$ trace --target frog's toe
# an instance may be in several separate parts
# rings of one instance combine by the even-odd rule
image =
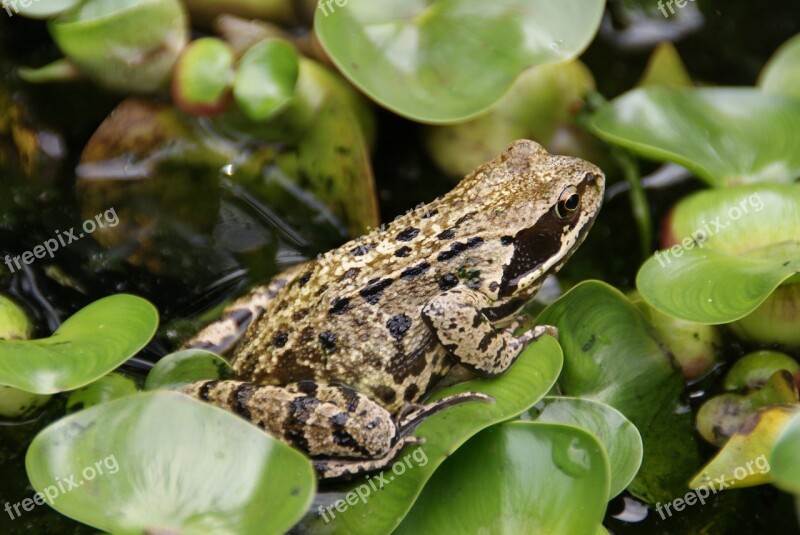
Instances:
[[[405,446],[415,444],[420,444],[424,443],[424,439],[420,437],[408,436],[401,437],[387,453],[379,458],[369,459],[348,459],[336,458],[314,459],[312,460],[314,468],[318,475],[319,479],[331,479],[346,478],[352,476],[384,469],[389,466]]]
[[[471,392],[466,392],[459,394],[449,396],[431,403],[408,413],[398,422],[398,437],[406,437],[418,427],[421,423],[434,414],[458,404],[470,401],[481,401],[493,403],[495,399],[483,393]]]
[[[559,335],[558,329],[554,326],[548,325],[538,325],[522,335],[518,338],[522,345],[525,345],[540,338],[545,335],[548,335],[558,339]]]

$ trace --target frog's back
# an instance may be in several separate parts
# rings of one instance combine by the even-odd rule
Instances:
[[[239,375],[251,381],[280,385],[308,379],[342,383],[372,394],[375,399],[391,409],[400,407],[403,401],[417,401],[453,365],[422,320],[421,309],[431,297],[461,283],[467,262],[477,263],[476,256],[496,257],[480,234],[488,234],[488,229],[470,224],[473,214],[455,208],[454,199],[445,197],[405,215],[387,226],[323,255],[310,263],[269,302],[261,319],[249,328],[242,343],[234,356],[234,366]],[[488,282],[480,275],[469,281],[473,287]],[[443,203],[450,208],[441,212]]]
[[[550,216],[565,187],[584,176],[603,175],[597,168],[576,159],[549,155],[541,146],[529,141],[516,141],[498,158],[476,169],[448,194],[401,217],[390,224],[313,260],[270,301],[260,319],[250,325],[232,360],[236,373],[245,380],[280,386],[305,379],[350,385],[369,395],[393,411],[404,401],[418,401],[453,363],[422,319],[422,309],[433,297],[461,285],[484,295],[488,300],[487,318],[498,319],[514,312],[515,307],[536,291],[546,268],[531,272],[538,266],[552,265],[554,271],[569,257],[561,252],[572,250],[578,238],[571,225]],[[470,325],[449,325],[462,332]],[[519,284],[529,278],[533,284]],[[594,205],[586,209],[594,214]]]

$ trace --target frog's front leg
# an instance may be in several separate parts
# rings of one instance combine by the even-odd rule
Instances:
[[[405,444],[419,442],[411,433],[419,423],[432,414],[455,404],[472,400],[490,400],[487,395],[472,393],[461,394],[445,398],[413,412],[399,422],[395,422],[388,411],[360,392],[345,386],[320,384],[313,381],[303,381],[282,387],[230,380],[218,381],[200,381],[186,386],[181,390],[186,394],[236,413],[269,432],[273,436],[314,456],[314,465],[321,478],[333,478],[382,468],[388,465]]]
[[[520,336],[515,336],[514,332],[518,326],[517,321],[502,329],[496,329],[482,311],[491,304],[491,300],[485,295],[467,288],[459,287],[444,292],[434,297],[423,307],[422,314],[424,321],[440,342],[456,359],[459,363],[480,376],[491,377],[504,373],[518,357],[527,344],[545,334],[549,334],[557,337],[557,331],[555,327],[545,325],[536,327]]]
[[[273,277],[266,285],[258,286],[242,297],[225,307],[219,319],[208,325],[182,345],[181,349],[204,349],[223,355],[233,348],[242,336],[249,325],[260,318],[264,311],[268,302],[274,298],[276,294],[302,270],[306,267],[306,263],[295,266]]]

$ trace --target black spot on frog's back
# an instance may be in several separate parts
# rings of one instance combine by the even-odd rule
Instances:
[[[334,315],[341,314],[352,308],[351,301],[351,297],[342,297],[334,299],[328,313]]]
[[[442,291],[446,291],[458,285],[459,281],[458,277],[455,274],[449,273],[442,275],[438,282],[439,288]]]
[[[397,340],[401,340],[410,328],[413,323],[411,317],[405,314],[400,314],[390,318],[386,324],[391,336]]]
[[[337,336],[333,332],[329,331],[324,331],[318,335],[318,339],[324,351],[328,353],[334,353],[337,349]]]
[[[355,278],[360,272],[359,268],[352,267],[354,268],[350,268],[339,278],[339,282],[342,282],[346,280]]]
[[[441,232],[437,235],[437,239],[442,240],[452,239],[455,235],[455,230],[453,229],[448,229]]]
[[[407,242],[413,240],[419,233],[421,229],[413,227],[409,227],[397,234],[396,239],[399,241]]]
[[[415,266],[408,268],[401,273],[400,278],[406,280],[410,280],[420,276],[426,272],[432,266],[426,261],[424,261],[419,264]]]
[[[390,387],[385,385],[382,385],[377,387],[374,391],[375,396],[385,405],[390,405],[396,401],[397,395],[396,391]]]
[[[278,331],[274,336],[272,342],[275,347],[280,348],[284,347],[288,340],[288,333],[285,331]]]
[[[309,281],[310,280],[312,275],[311,272],[307,272],[300,276],[296,279],[297,283],[298,286],[302,287],[306,285]]]
[[[413,383],[406,388],[404,395],[404,400],[407,401],[412,402],[416,400],[419,393],[419,387]]]
[[[362,256],[366,254],[372,249],[374,248],[374,244],[360,244],[350,250],[349,253],[353,256]]]
[[[437,257],[437,260],[441,262],[447,261],[459,255],[469,249],[473,249],[481,246],[484,242],[483,238],[476,236],[470,238],[465,242],[454,242],[450,244],[450,249],[443,251],[441,251]]]
[[[372,305],[377,304],[384,290],[390,286],[393,282],[389,277],[369,284],[359,291],[360,296],[368,303]]]

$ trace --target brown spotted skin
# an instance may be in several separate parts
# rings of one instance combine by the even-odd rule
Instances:
[[[530,340],[550,330],[540,329],[516,338],[512,327],[500,328],[538,290],[546,276],[557,271],[581,243],[600,209],[605,179],[598,167],[577,158],[550,155],[535,142],[521,140],[512,144],[498,158],[480,167],[461,181],[451,192],[373,232],[327,253],[254,292],[255,300],[241,299],[225,310],[222,324],[212,324],[194,338],[187,347],[228,347],[232,336],[244,335],[232,351],[232,364],[239,380],[260,385],[285,386],[303,381],[346,385],[361,393],[396,417],[405,404],[422,399],[456,362],[490,377],[506,370]]]
[[[511,315],[538,290],[545,274],[536,274],[527,286],[519,285],[520,276],[539,267],[553,273],[584,237],[601,203],[604,177],[600,169],[579,159],[549,155],[537,143],[519,140],[497,159],[480,167],[445,196],[392,222],[386,228],[332,250],[306,267],[268,303],[261,319],[250,326],[233,357],[233,367],[242,380],[279,386],[303,380],[345,384],[363,392],[394,413],[405,401],[419,401],[455,362],[421,318],[422,309],[432,298],[457,287],[470,289],[484,296],[484,308],[501,310],[510,301],[517,303],[495,322]],[[581,208],[576,218],[565,223],[550,212],[567,184],[582,185]],[[469,330],[470,325],[458,324],[452,328]]]
[[[397,430],[389,412],[377,406],[365,396],[350,388],[320,385],[310,382],[302,382],[282,387],[259,385],[238,381],[204,381],[195,383],[182,390],[194,397],[224,408],[229,408],[285,442],[305,451],[312,456],[360,458],[370,459],[386,455],[397,441]]]

